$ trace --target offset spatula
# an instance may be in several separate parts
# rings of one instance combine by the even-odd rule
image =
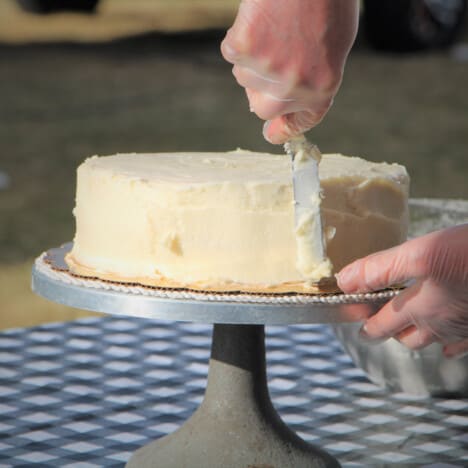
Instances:
[[[295,230],[297,246],[297,267],[300,272],[307,280],[314,282],[331,275],[332,266],[326,256],[323,237],[322,224],[320,211],[321,195],[318,167],[321,157],[321,152],[302,135],[289,140],[284,146],[286,153],[291,157],[292,163],[293,184],[295,208]]]

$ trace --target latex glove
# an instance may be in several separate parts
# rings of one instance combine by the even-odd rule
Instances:
[[[384,306],[378,313],[367,320],[361,330],[362,337],[369,340],[382,340],[393,336],[403,344],[412,349],[418,349],[436,341],[444,344],[444,354],[449,358],[468,352],[468,223],[426,235],[409,241],[397,247],[377,253],[356,261],[341,270],[337,277],[339,287],[346,293],[367,292],[380,289],[410,280],[414,280],[413,284]]]
[[[245,87],[251,110],[267,122],[264,128],[264,136],[268,141],[278,144],[313,127],[320,122],[330,107],[341,83],[345,61],[356,36],[358,22],[359,0],[242,0],[236,19],[221,45],[221,50],[225,59],[234,65],[233,73],[240,85]]]

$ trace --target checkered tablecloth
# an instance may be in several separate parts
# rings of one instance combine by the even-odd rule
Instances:
[[[0,333],[0,467],[121,467],[137,448],[178,428],[192,413],[202,400],[207,376],[211,339],[211,327],[207,325],[106,317],[84,319],[67,323],[49,324],[33,328],[9,330]],[[266,327],[269,387],[273,403],[286,423],[303,438],[327,450],[339,459],[343,466],[386,466],[390,464],[435,467],[468,467],[468,399],[434,399],[387,392],[370,383],[342,351],[330,328],[322,325]]]

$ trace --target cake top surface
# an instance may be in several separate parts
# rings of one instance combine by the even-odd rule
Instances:
[[[249,181],[291,183],[291,161],[286,155],[282,155],[253,152],[239,149],[234,151],[223,153],[207,152],[155,153],[151,154],[141,153],[120,154],[99,157],[95,156],[87,159],[82,166],[113,173],[120,176],[151,181],[174,183],[213,183]],[[408,177],[406,170],[402,165],[370,162],[358,157],[350,157],[339,154],[324,154],[320,164],[320,178],[324,180],[343,177],[356,177],[369,179],[382,177],[397,182]]]

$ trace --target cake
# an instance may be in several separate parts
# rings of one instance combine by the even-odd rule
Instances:
[[[298,269],[291,162],[287,156],[237,150],[225,153],[181,153],[125,154],[89,158],[77,169],[77,186],[75,210],[76,232],[72,249],[65,259],[74,274],[153,286],[211,291],[282,292],[313,293],[336,290],[333,274],[350,262],[373,252],[399,244],[406,239],[408,222],[408,176],[404,167],[397,164],[375,163],[359,158],[333,154],[323,155],[319,168],[322,192],[321,215],[327,257],[334,268],[324,277],[313,279],[304,277]]]

